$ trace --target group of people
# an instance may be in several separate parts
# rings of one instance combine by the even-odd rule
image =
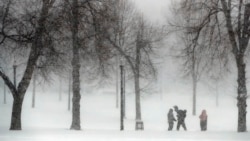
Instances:
[[[177,117],[177,121],[176,119],[173,112],[173,110],[171,107],[170,109],[167,116],[168,116],[168,120],[169,126],[168,130],[171,131],[173,129],[174,123],[176,120],[177,122],[177,130],[178,132],[181,126],[183,127],[185,131],[187,130],[185,122],[186,115],[187,111],[185,110],[181,110],[177,107],[179,106],[174,106],[174,110],[175,110]],[[200,121],[201,132],[202,131],[206,131],[207,129],[207,117],[206,110],[203,110],[200,116],[199,115]]]

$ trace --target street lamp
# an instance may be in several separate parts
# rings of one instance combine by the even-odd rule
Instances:
[[[120,65],[121,75],[121,92],[120,90],[121,94],[121,97],[120,95],[121,100],[120,105],[121,103],[120,110],[120,129],[121,131],[124,130],[124,113],[125,115],[124,109],[125,111],[124,104],[124,89],[123,91],[124,87],[123,89],[124,84],[124,80],[123,77],[124,79],[123,68],[124,70],[123,65]]]

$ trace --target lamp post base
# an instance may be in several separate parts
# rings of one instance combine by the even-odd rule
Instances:
[[[135,129],[138,130],[144,130],[144,126],[143,121],[139,120],[137,121],[136,122]]]

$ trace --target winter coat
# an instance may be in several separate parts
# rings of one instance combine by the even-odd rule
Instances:
[[[184,110],[179,110],[178,106],[174,106],[175,112],[176,110],[178,122],[184,122],[184,121],[186,117],[186,112],[188,111]]]
[[[175,121],[176,121],[176,120],[173,114],[173,110],[171,108],[168,113],[168,122],[171,123]]]
[[[207,119],[206,109],[205,111],[204,109],[199,117],[201,121],[206,121]]]
[[[177,115],[178,121],[182,121],[180,122],[184,121],[185,117],[186,119],[186,110],[177,110],[176,113],[177,111]]]

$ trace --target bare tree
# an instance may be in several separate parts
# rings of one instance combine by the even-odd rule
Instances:
[[[224,64],[228,63],[230,55],[234,55],[234,60],[236,64],[238,81],[237,79],[238,87],[237,97],[238,115],[238,132],[244,132],[247,130],[246,125],[246,101],[247,97],[246,78],[245,61],[246,57],[246,53],[248,49],[250,18],[249,20],[250,12],[250,2],[243,0],[213,0],[209,1],[203,0],[184,0],[180,2],[179,12],[180,10],[182,14],[181,14],[184,19],[188,19],[192,24],[191,26],[178,26],[194,35],[193,39],[198,44],[202,43],[202,45],[197,48],[201,51],[198,53],[208,54],[204,56],[211,66],[219,60],[224,62]],[[192,16],[185,14],[186,13],[190,13]]]
[[[176,57],[177,59],[181,59],[183,62],[181,64],[182,67],[181,72],[184,73],[184,77],[186,77],[191,76],[192,80],[192,88],[193,96],[192,101],[193,99],[192,106],[192,114],[195,115],[196,115],[197,101],[197,91],[198,83],[201,78],[201,77],[205,70],[204,69],[208,66],[207,62],[203,60],[202,55],[205,55],[201,53],[200,54],[199,46],[203,45],[201,44],[203,43],[198,44],[197,42],[199,41],[193,40],[193,39],[195,35],[191,34],[188,32],[182,32],[180,33],[179,33],[177,41],[180,42],[182,42],[182,44],[178,44],[174,45],[175,50],[180,49],[177,54]],[[180,22],[184,23],[187,21],[179,21],[178,19],[178,22]],[[190,24],[188,23],[186,23],[186,24]]]
[[[79,7],[78,0],[73,0],[72,5],[72,21],[71,26],[72,38],[73,54],[72,65],[73,71],[72,69],[73,89],[73,118],[71,126],[71,129],[79,130],[81,129],[80,124],[80,97],[81,99],[80,90],[80,58],[79,49],[80,47],[78,34],[79,26]]]
[[[152,55],[154,52],[155,43],[161,40],[163,36],[162,29],[156,28],[147,22],[134,8],[129,2],[122,0],[117,2],[117,7],[112,11],[117,11],[117,9],[121,9],[116,12],[109,12],[111,20],[107,20],[109,24],[102,28],[106,30],[100,32],[106,33],[102,35],[111,45],[125,61],[125,62],[130,68],[131,73],[133,74],[135,89],[135,95],[136,99],[135,103],[136,111],[136,130],[143,129],[143,124],[141,116],[141,108],[140,97],[141,95],[140,78],[148,78],[151,76],[155,76],[156,71],[152,62]]]
[[[73,96],[72,100],[73,104],[72,115],[72,121],[70,129],[77,130],[81,130],[80,119],[80,101],[81,97],[80,90],[80,66],[81,68],[80,61],[80,50],[79,52],[80,46],[80,39],[79,35],[81,15],[80,14],[80,5],[78,0],[74,0],[70,1],[71,0],[65,0],[64,3],[64,8],[67,8],[66,13],[67,20],[68,19],[70,19],[69,23],[68,23],[71,34],[71,38],[70,36],[72,43],[72,63],[71,61],[72,69],[72,78],[73,82],[72,86]]]
[[[37,19],[37,23],[35,27],[35,31],[30,32],[28,29],[28,31],[20,30],[17,28],[12,27],[14,22],[17,26],[15,27],[18,27],[23,26],[22,30],[26,28],[22,25],[21,24],[16,22],[21,20],[19,19],[20,20],[15,19],[15,14],[13,10],[11,10],[12,6],[14,6],[13,1],[9,0],[8,0],[6,5],[3,10],[1,16],[1,33],[0,31],[1,38],[1,42],[13,41],[16,42],[24,42],[31,43],[31,47],[29,50],[29,55],[26,67],[25,67],[23,75],[17,87],[14,86],[14,84],[2,69],[0,71],[0,75],[10,90],[13,97],[14,98],[12,112],[12,116],[10,130],[21,130],[22,126],[21,125],[21,117],[22,105],[25,94],[28,87],[30,83],[32,75],[39,57],[43,49],[43,39],[45,31],[45,26],[49,12],[50,8],[53,6],[54,0],[43,0],[39,18]]]
[[[65,0],[63,8],[67,10],[64,11],[67,21],[63,21],[66,23],[65,27],[68,27],[71,34],[70,41],[72,42],[71,47],[72,45],[72,59],[71,63],[72,67],[72,77],[73,85],[72,83],[73,96],[73,100],[72,120],[71,129],[76,130],[81,130],[80,119],[80,101],[81,97],[80,90],[81,86],[80,79],[80,73],[81,65],[84,65],[84,61],[85,62],[91,63],[91,61],[88,62],[88,59],[92,60],[99,65],[95,68],[99,68],[99,70],[104,70],[104,62],[106,62],[110,56],[109,57],[109,52],[110,52],[102,38],[95,32],[95,28],[98,28],[100,24],[105,24],[99,19],[104,19],[105,15],[101,12],[106,10],[104,2],[100,2],[95,0],[94,1],[88,0]]]

